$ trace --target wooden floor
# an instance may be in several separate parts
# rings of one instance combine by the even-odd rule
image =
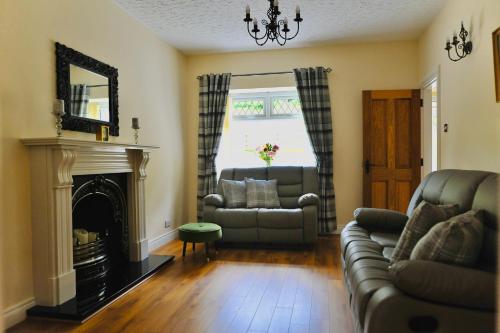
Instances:
[[[320,238],[315,248],[306,250],[220,249],[216,259],[206,264],[203,245],[198,245],[194,256],[189,245],[185,260],[181,258],[182,242],[175,241],[157,250],[155,254],[173,254],[177,256],[176,261],[81,325],[36,319],[29,319],[12,328],[9,332],[185,332],[193,333],[200,332],[273,332],[348,333],[353,331],[343,285],[339,257],[339,237]]]

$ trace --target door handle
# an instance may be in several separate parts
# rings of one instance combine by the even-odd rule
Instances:
[[[369,174],[367,173],[369,173],[372,166],[376,166],[373,164],[372,165],[368,159],[366,159],[364,165],[365,173]]]

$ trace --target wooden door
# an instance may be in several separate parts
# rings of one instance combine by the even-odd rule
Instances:
[[[363,190],[364,207],[385,208],[405,212],[412,194],[420,182],[420,90],[388,90],[386,91],[363,91],[363,131],[364,135],[363,146],[363,171],[364,175]]]

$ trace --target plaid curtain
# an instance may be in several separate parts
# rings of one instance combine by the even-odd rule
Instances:
[[[87,117],[87,107],[89,100],[89,89],[86,85],[82,84],[75,85],[71,85],[71,101],[70,108],[71,115],[82,117]]]
[[[216,193],[217,184],[215,159],[217,155],[222,133],[227,98],[229,90],[231,75],[229,72],[222,74],[216,74],[202,75],[199,81],[199,119],[198,142],[198,176],[197,209],[198,220],[202,220],[203,206],[203,199],[207,194]]]
[[[335,195],[333,181],[333,142],[332,123],[329,90],[327,74],[325,68],[321,67],[307,68],[294,69],[295,78],[304,118],[307,130],[316,158],[319,175],[320,197],[320,210],[318,215],[319,233],[324,234],[332,233],[336,228]]]

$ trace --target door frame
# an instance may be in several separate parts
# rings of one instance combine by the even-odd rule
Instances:
[[[425,147],[424,138],[425,133],[424,128],[425,124],[425,106],[427,102],[433,102],[431,101],[425,101],[425,90],[430,89],[431,85],[436,81],[437,97],[437,144],[437,159],[436,163],[437,167],[437,171],[441,169],[442,161],[442,137],[441,132],[442,128],[441,101],[441,74],[440,65],[438,65],[437,68],[426,76],[425,80],[422,81],[421,86],[421,97],[423,100],[423,105],[421,109],[421,153],[423,157],[425,151],[429,149],[432,151],[432,147]],[[422,180],[426,175],[424,171],[428,169],[422,166],[421,175]],[[427,165],[432,164],[432,160],[428,161],[424,160],[424,164]],[[432,140],[431,143],[432,146]],[[431,154],[432,159],[432,153]]]

